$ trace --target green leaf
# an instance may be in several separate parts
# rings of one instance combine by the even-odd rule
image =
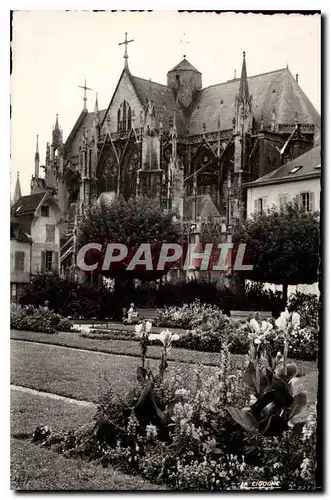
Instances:
[[[241,426],[247,431],[251,431],[257,427],[257,423],[252,414],[247,410],[243,410],[236,408],[232,407],[228,407],[227,409],[231,416],[233,420]]]

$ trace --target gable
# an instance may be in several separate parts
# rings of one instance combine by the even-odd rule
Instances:
[[[120,106],[125,99],[128,102],[135,116],[135,129],[144,126],[140,121],[141,112],[143,112],[143,105],[138,96],[127,71],[123,71],[108,108],[104,116],[102,127],[105,131],[107,123],[106,121],[109,114],[110,120],[110,132],[113,133],[117,132],[117,113]]]

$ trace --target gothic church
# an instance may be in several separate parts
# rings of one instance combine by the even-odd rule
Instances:
[[[85,85],[84,107],[65,142],[57,116],[51,143],[47,145],[44,179],[39,176],[39,151],[35,157],[35,173],[31,181],[31,194],[47,189],[55,194],[66,221],[62,238],[69,238],[73,228],[86,206],[97,201],[100,196],[111,199],[119,194],[127,198],[140,194],[156,198],[164,209],[175,209],[182,220],[191,222],[217,218],[229,231],[234,220],[245,216],[245,183],[257,179],[312,148],[320,136],[320,116],[301,88],[298,81],[287,68],[248,77],[244,52],[240,77],[204,88],[201,73],[185,58],[167,72],[167,84],[165,85],[132,75],[128,66],[127,35],[125,41],[124,68],[107,109],[99,110],[97,96],[93,113],[87,110]],[[65,254],[70,254],[69,245]]]

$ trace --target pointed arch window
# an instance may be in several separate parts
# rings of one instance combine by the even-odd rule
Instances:
[[[123,132],[127,132],[131,129],[132,123],[132,115],[131,108],[128,102],[124,100],[120,106],[117,113],[117,117],[118,131],[119,133]]]

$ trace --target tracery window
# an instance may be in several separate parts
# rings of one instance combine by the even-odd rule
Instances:
[[[132,125],[132,115],[131,108],[128,102],[127,101],[123,101],[123,102],[119,108],[117,114],[117,126],[118,132],[126,132],[130,130]]]

